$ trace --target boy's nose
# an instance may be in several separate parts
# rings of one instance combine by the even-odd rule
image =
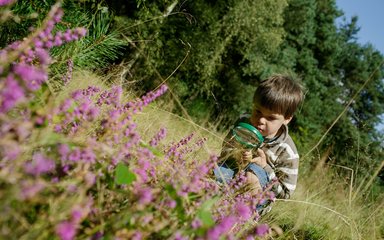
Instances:
[[[260,117],[258,120],[259,124],[263,125],[264,124],[266,123],[266,119],[264,117]]]

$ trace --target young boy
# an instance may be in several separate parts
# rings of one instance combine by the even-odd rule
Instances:
[[[236,144],[231,131],[229,133],[224,141],[222,151],[219,158],[220,164],[214,171],[216,178],[220,181],[229,181],[240,170],[246,170],[247,182],[253,193],[260,191],[273,179],[277,178],[277,182],[272,189],[277,198],[290,198],[296,187],[298,172],[299,156],[295,145],[288,133],[288,129],[287,125],[292,119],[294,113],[303,99],[303,89],[301,85],[290,76],[280,75],[274,75],[261,82],[255,92],[253,100],[253,110],[251,115],[247,114],[242,115],[236,122],[235,126],[240,122],[249,123],[259,131],[265,139],[260,148],[251,150],[242,149]]]

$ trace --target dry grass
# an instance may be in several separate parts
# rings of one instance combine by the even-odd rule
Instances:
[[[278,200],[269,216],[267,216],[266,221],[279,225],[284,229],[284,234],[278,239],[383,239],[384,202],[383,198],[378,198],[374,200],[369,200],[365,197],[367,193],[360,192],[351,185],[351,181],[341,178],[335,173],[335,169],[325,165],[324,167],[314,172],[310,175],[301,176],[299,179],[299,185],[292,199],[286,200]],[[359,197],[352,198],[352,194]]]
[[[157,133],[160,128],[166,128],[167,132],[167,135],[163,142],[165,145],[177,142],[191,134],[195,134],[192,141],[193,142],[206,137],[206,141],[198,156],[194,156],[195,160],[202,159],[206,159],[211,155],[219,155],[221,148],[221,144],[224,137],[223,133],[218,133],[196,124],[192,121],[186,118],[181,117],[165,109],[170,108],[164,106],[164,103],[159,104],[155,103],[147,107],[142,113],[135,115],[135,119],[139,122],[138,130],[143,138],[145,137],[147,141]]]
[[[282,227],[285,232],[277,239],[382,239],[384,212],[384,200],[378,201],[370,201],[364,197],[369,190],[369,186],[372,182],[372,176],[365,181],[364,188],[359,190],[356,186],[360,184],[353,183],[353,170],[343,166],[332,166],[323,164],[315,169],[312,173],[300,176],[298,188],[291,200],[277,200],[273,210],[263,219],[268,223]],[[204,136],[208,138],[204,153],[198,157],[207,157],[208,153],[219,153],[224,134],[215,132],[195,124],[189,120],[175,115],[167,111],[162,107],[152,105],[139,116],[142,127],[143,136],[153,136],[160,127],[166,127],[168,131],[168,142],[177,141],[194,131],[198,137]],[[337,171],[346,171],[350,174],[348,178],[337,176]]]
[[[324,163],[328,153],[323,153],[318,160],[319,164],[314,170],[302,169],[298,187],[292,199],[286,200],[277,200],[271,212],[262,219],[268,223],[280,226],[284,231],[281,236],[275,236],[274,239],[383,239],[384,229],[384,199],[373,201],[367,197],[374,179],[377,175],[377,170],[365,182],[359,183],[354,182],[353,170],[343,166],[331,166]],[[204,147],[197,155],[188,157],[192,162],[207,158],[212,154],[219,154],[225,133],[214,132],[213,127],[202,126],[193,122],[184,109],[181,117],[172,113],[173,104],[159,99],[147,107],[140,114],[134,115],[138,123],[138,130],[144,141],[148,141],[162,128],[167,128],[167,136],[162,143],[165,145],[177,142],[181,139],[193,133],[195,141],[202,138],[208,138]],[[74,76],[77,80],[67,86],[63,92],[58,96],[58,100],[63,99],[71,90],[85,88],[89,85],[94,85],[104,89],[108,88],[102,79],[96,75],[86,72],[77,72]],[[350,178],[341,178],[337,175],[337,171],[350,171]],[[131,93],[126,93],[126,100],[132,99],[136,96]]]

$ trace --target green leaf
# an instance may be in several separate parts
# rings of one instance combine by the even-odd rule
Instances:
[[[203,211],[199,211],[197,215],[198,217],[202,222],[203,226],[209,227],[213,226],[215,222],[214,222],[211,212],[209,211],[201,210]]]
[[[215,223],[212,216],[211,211],[212,206],[216,203],[219,198],[217,197],[208,200],[202,204],[197,212],[197,216],[202,222],[204,227],[210,227],[214,225]]]
[[[136,175],[131,171],[129,169],[125,164],[121,163],[119,163],[116,168],[115,173],[115,182],[118,184],[130,184],[134,181],[136,180]]]

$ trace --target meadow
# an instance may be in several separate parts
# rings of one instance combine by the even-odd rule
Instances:
[[[123,85],[118,72],[108,75],[102,75],[69,66],[64,74],[51,73],[48,68],[52,62],[49,51],[52,47],[75,41],[81,41],[87,30],[82,28],[70,29],[60,33],[52,32],[54,25],[60,21],[63,13],[59,6],[55,4],[41,28],[35,29],[28,37],[10,45],[0,51],[0,211],[0,238],[5,239],[250,239],[382,239],[384,235],[384,200],[380,191],[375,192],[371,189],[383,164],[369,175],[359,178],[361,182],[357,182],[354,170],[344,166],[334,166],[327,163],[328,153],[303,152],[298,188],[291,199],[276,199],[268,190],[254,197],[243,189],[245,178],[241,173],[228,184],[221,185],[216,182],[212,174],[226,131],[218,131],[214,123],[196,123],[188,114],[165,82],[145,94],[139,94]],[[271,212],[260,217],[254,206],[267,200],[273,201]],[[181,109],[180,114],[175,114],[175,109]],[[309,159],[317,165],[308,164]]]

